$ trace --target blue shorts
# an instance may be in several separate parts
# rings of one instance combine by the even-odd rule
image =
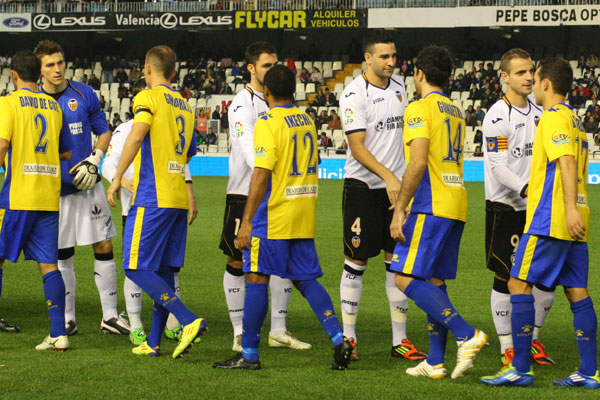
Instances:
[[[0,209],[0,259],[7,259],[14,263],[18,260],[21,250],[23,250],[26,260],[33,260],[40,263],[53,264],[57,264],[58,252],[58,241],[59,211],[38,211],[10,210]]]
[[[406,238],[406,242],[398,242],[395,247],[390,270],[427,280],[433,278],[444,279],[455,279],[457,271],[458,257],[460,244],[465,222],[426,214],[409,214],[403,227],[403,232]]]
[[[252,237],[251,250],[244,250],[243,255],[243,271],[247,273],[252,272],[268,275],[275,275],[295,281],[301,281],[320,278],[323,275],[318,258],[315,246],[314,239],[301,239],[275,240]]]
[[[158,271],[161,266],[181,268],[184,263],[187,232],[187,210],[181,209],[132,206],[128,214],[124,230],[123,252],[124,256],[123,269]]]
[[[561,285],[566,287],[587,288],[589,264],[588,246],[586,242],[577,242],[558,239],[549,237],[523,234],[520,240],[515,256],[515,262],[511,269],[511,276],[527,282],[540,284],[547,287],[553,287],[557,285]]]

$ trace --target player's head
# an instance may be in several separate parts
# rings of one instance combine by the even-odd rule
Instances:
[[[267,42],[255,42],[247,47],[245,56],[247,64],[247,68],[251,75],[251,84],[253,84],[262,87],[264,83],[264,79],[266,72],[278,62],[275,46]]]
[[[142,78],[140,79],[134,83],[131,89],[131,93],[132,97],[135,97],[136,95],[147,87],[146,82],[144,78]]]
[[[57,43],[50,40],[42,40],[37,45],[33,51],[40,61],[41,65],[41,74],[45,84],[46,83],[56,86],[61,86],[66,82],[65,73],[66,66],[63,48]]]
[[[285,66],[281,65],[276,65],[267,71],[264,78],[264,93],[265,99],[271,108],[274,102],[287,102],[292,103],[294,99],[295,86],[296,86],[295,76],[292,70]]]
[[[533,89],[533,81],[535,73],[535,69],[529,53],[521,48],[515,48],[506,52],[501,59],[501,76],[508,89],[506,90],[509,92],[513,92],[518,95],[524,97],[530,94]]]
[[[447,83],[452,72],[453,66],[452,58],[449,52],[446,48],[434,45],[431,45],[424,48],[419,52],[414,68],[414,75],[415,89],[420,97],[422,94],[422,88],[425,83],[434,88],[442,89]]]
[[[535,75],[534,94],[538,104],[543,105],[546,98],[558,96],[566,96],[570,89],[573,81],[573,71],[569,63],[563,58],[555,57],[541,60],[538,65]]]
[[[31,50],[18,51],[12,58],[12,61],[10,66],[12,73],[12,79],[17,87],[17,81],[20,81],[30,83],[37,83],[40,76],[40,62],[36,55]]]
[[[175,52],[169,47],[165,45],[160,45],[152,48],[146,53],[145,64],[145,70],[144,72],[147,83],[150,84],[150,82],[155,76],[160,79],[162,78],[170,81],[175,74],[176,62],[177,58]]]
[[[381,78],[389,78],[393,73],[396,62],[396,47],[392,36],[385,31],[381,30],[370,30],[363,39],[363,50],[366,63],[371,71]]]

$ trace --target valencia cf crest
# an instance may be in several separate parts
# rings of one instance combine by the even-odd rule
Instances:
[[[540,119],[540,117],[539,116],[535,116],[534,118],[534,122],[536,126],[537,127],[539,123]]]
[[[73,99],[69,99],[68,104],[69,109],[74,112],[77,110],[78,106],[78,102],[76,99],[72,98]]]
[[[352,246],[356,248],[360,246],[361,240],[359,236],[354,236],[352,239]]]
[[[396,94],[398,99],[402,104],[403,98],[400,91],[396,91]]]

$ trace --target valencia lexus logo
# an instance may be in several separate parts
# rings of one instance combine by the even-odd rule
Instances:
[[[106,25],[106,16],[74,16],[52,17],[45,14],[37,14],[33,20],[33,25],[36,29],[45,30],[51,27],[100,27]]]
[[[179,16],[173,13],[165,13],[157,15],[151,14],[145,17],[139,17],[134,14],[116,14],[116,23],[120,26],[159,26],[165,29],[174,29],[178,27],[182,27],[203,26],[201,25],[212,26],[231,25],[234,17],[226,15],[210,15],[204,16],[200,15],[184,16]]]
[[[2,22],[4,26],[11,28],[22,28],[26,27],[29,23],[29,20],[25,18],[17,17],[11,17],[9,18],[5,18]]]

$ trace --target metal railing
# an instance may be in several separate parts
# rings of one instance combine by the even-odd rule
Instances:
[[[0,13],[53,13],[106,12],[184,12],[207,11],[268,10],[366,9],[371,8],[450,7],[485,6],[537,6],[560,5],[595,5],[600,4],[600,0],[225,0],[173,1],[117,2],[73,2],[57,1],[53,3],[40,2],[0,0]]]

